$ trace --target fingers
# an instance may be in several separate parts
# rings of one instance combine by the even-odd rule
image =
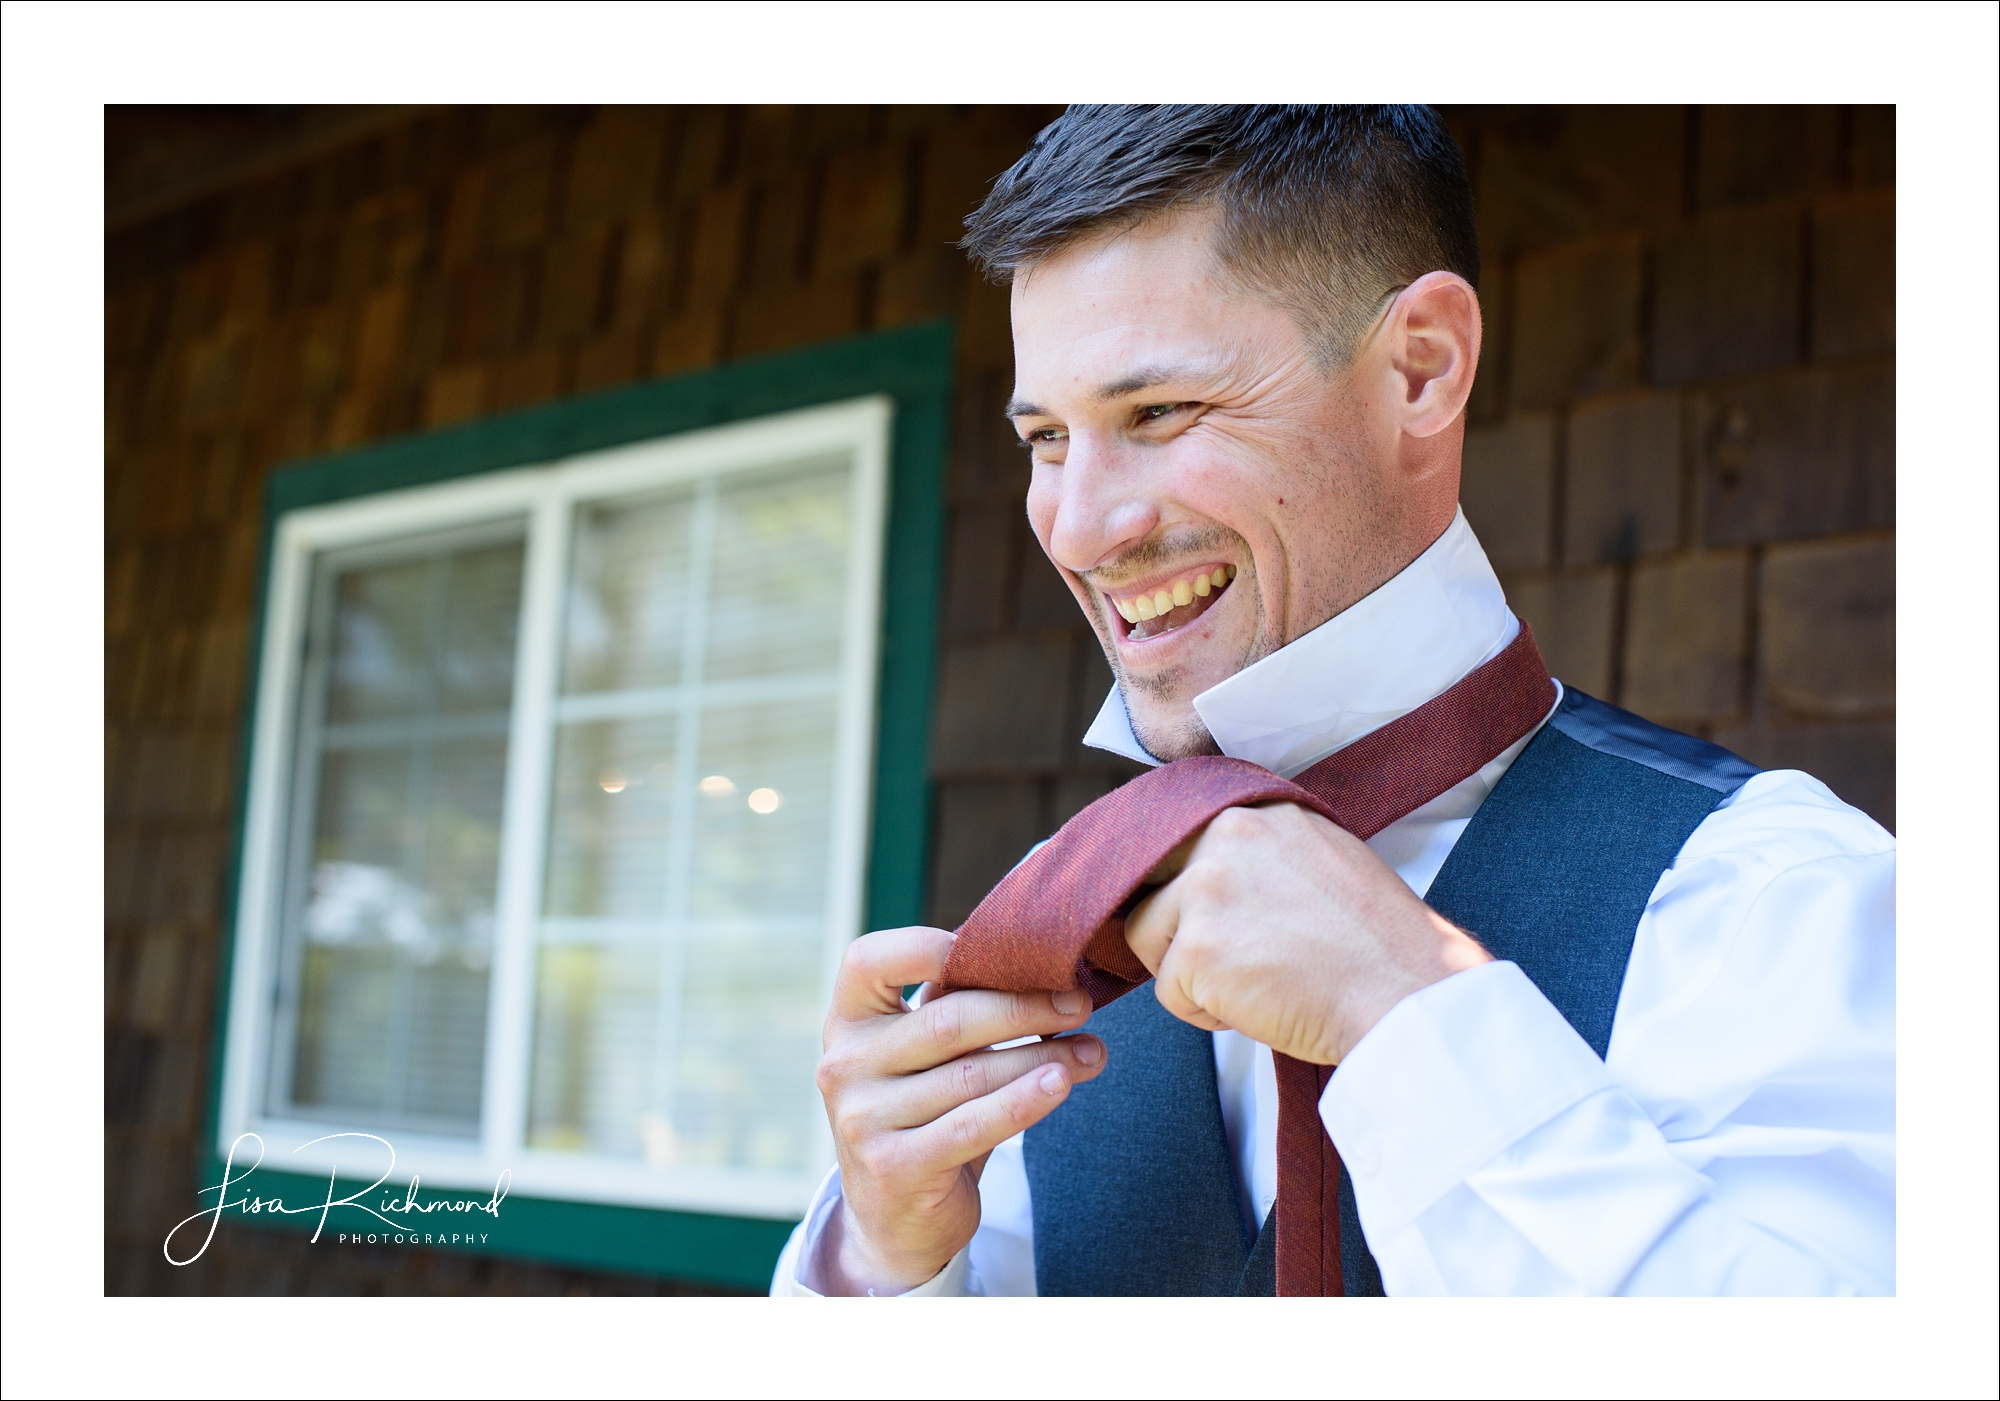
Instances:
[[[1073,1081],[1065,1063],[1055,1061],[1024,1074],[994,1093],[968,1102],[922,1128],[909,1130],[905,1136],[915,1157],[943,1168],[969,1163],[1043,1119],[1066,1099]]]
[[[1178,928],[1182,894],[1175,883],[1169,883],[1143,899],[1134,907],[1127,920],[1125,934],[1127,944],[1148,970],[1157,976]]]
[[[962,1105],[998,1091],[1045,1065],[1060,1064],[1074,1085],[1095,1078],[1106,1065],[1106,1048],[1096,1036],[1076,1035],[995,1051],[976,1052],[899,1082],[893,1100],[883,1106],[887,1128],[905,1129],[931,1123]]]
[[[881,1073],[910,1074],[948,1063],[968,1053],[1027,1036],[1046,1036],[1077,1029],[1088,1020],[1092,1006],[1088,995],[1076,990],[1056,993],[1013,993],[966,989],[941,996],[883,1026],[881,1043],[873,1053]]]
[[[1186,985],[1187,958],[1175,959],[1173,947],[1183,913],[1185,894],[1181,882],[1171,882],[1140,902],[1128,918],[1125,935],[1129,947],[1154,976],[1153,991],[1163,1007],[1175,1017],[1206,1031],[1229,1029],[1226,1024],[1201,1007],[1194,989]]]
[[[903,987],[940,978],[955,938],[950,932],[936,928],[912,927],[868,933],[852,942],[844,953],[833,993],[831,1016],[842,1019],[903,1013],[901,995]]]
[[[1154,982],[1155,996],[1171,1015],[1199,1029],[1212,1032],[1232,1029],[1228,1024],[1209,1013],[1192,1000],[1185,987],[1170,978],[1166,981],[1156,978]]]

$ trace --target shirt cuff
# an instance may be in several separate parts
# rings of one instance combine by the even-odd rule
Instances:
[[[840,1176],[837,1166],[823,1181],[799,1226],[794,1230],[776,1266],[771,1291],[772,1297],[824,1297],[804,1282],[808,1263],[813,1259],[826,1226],[841,1203]],[[977,1292],[970,1274],[969,1248],[960,1250],[935,1277],[894,1297],[955,1297]]]
[[[1363,1227],[1371,1237],[1384,1240],[1403,1230],[1469,1174],[1564,1110],[1614,1083],[1604,1064],[1525,974],[1512,962],[1492,962],[1455,974],[1404,999],[1356,1044],[1331,1079],[1319,1105],[1322,1120],[1350,1174]]]

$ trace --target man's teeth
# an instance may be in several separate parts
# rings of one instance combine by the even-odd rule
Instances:
[[[1188,605],[1197,597],[1205,597],[1215,590],[1221,588],[1236,576],[1237,571],[1234,565],[1218,566],[1212,571],[1177,580],[1148,594],[1141,594],[1129,599],[1113,599],[1114,606],[1128,623],[1136,623],[1161,617],[1175,608]]]

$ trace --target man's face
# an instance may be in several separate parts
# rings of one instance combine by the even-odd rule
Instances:
[[[1011,300],[1017,378],[1009,415],[1033,456],[1028,512],[1038,538],[1092,620],[1119,679],[1139,739],[1162,760],[1215,751],[1191,704],[1195,696],[1322,623],[1391,577],[1412,556],[1394,466],[1400,428],[1361,352],[1351,367],[1323,370],[1288,312],[1237,288],[1208,252],[1212,216],[1198,212],[1068,248],[1016,276]]]

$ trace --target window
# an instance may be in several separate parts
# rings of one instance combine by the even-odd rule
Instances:
[[[365,471],[335,462],[297,468],[296,507],[273,501],[223,1060],[211,1142],[218,1159],[246,1129],[266,1139],[268,1167],[319,1175],[370,1168],[337,1142],[287,1151],[340,1129],[378,1133],[396,1145],[395,1181],[484,1195],[510,1171],[510,1210],[589,1202],[644,1209],[620,1218],[553,1217],[497,1248],[587,1262],[755,1280],[832,1158],[812,1073],[828,986],[842,946],[868,924],[912,919],[921,875],[923,713],[927,712],[943,377],[910,367],[949,343],[942,328],[871,338],[876,383],[903,378],[900,390],[643,438],[644,422],[726,419],[729,376],[783,386],[765,401],[808,395],[812,379],[752,365],[521,416],[501,448],[489,425],[374,451]],[[679,1213],[763,1219],[774,1227],[743,1260],[686,1259],[690,1230],[657,1225]],[[597,448],[521,462],[525,443],[572,441],[608,418]],[[893,537],[915,576],[884,606],[884,554]],[[682,1252],[600,1247],[608,1235],[682,1243]]]

